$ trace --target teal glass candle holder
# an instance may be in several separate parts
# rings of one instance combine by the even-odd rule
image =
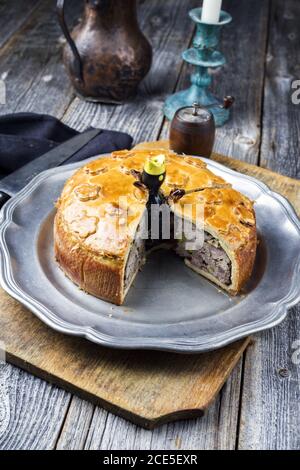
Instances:
[[[216,126],[221,126],[229,119],[230,113],[229,109],[221,108],[223,100],[218,98],[208,90],[212,82],[212,77],[208,70],[212,68],[217,68],[223,66],[226,62],[224,55],[217,50],[220,36],[221,28],[232,21],[232,17],[226,12],[222,10],[220,14],[220,19],[218,23],[214,24],[203,23],[201,19],[202,8],[195,8],[188,13],[191,19],[195,22],[197,27],[195,36],[193,40],[193,47],[183,52],[182,56],[184,61],[196,67],[195,73],[191,74],[191,87],[186,90],[178,92],[168,97],[164,106],[164,113],[168,120],[172,120],[177,110],[183,107],[192,106],[195,102],[204,107],[208,107],[214,116]]]

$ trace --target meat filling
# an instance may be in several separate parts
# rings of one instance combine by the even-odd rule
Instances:
[[[230,285],[231,281],[231,261],[219,243],[219,241],[205,231],[204,236],[204,241],[203,245],[200,249],[193,251],[187,251],[185,248],[185,242],[181,241],[177,244],[176,252],[181,256],[188,259],[191,264],[197,268],[206,271],[212,275],[225,285]]]

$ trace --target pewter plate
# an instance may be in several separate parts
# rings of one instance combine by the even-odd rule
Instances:
[[[1,270],[0,281],[3,288],[27,307],[49,326],[63,333],[80,336],[104,346],[128,349],[155,349],[182,352],[201,352],[218,348],[253,333],[275,326],[285,318],[288,309],[300,301],[300,222],[292,208],[286,200],[255,179],[238,173],[210,160],[205,160],[211,170],[231,183],[235,188],[254,200],[260,241],[254,272],[242,296],[230,297],[209,282],[187,268],[175,254],[161,251],[153,253],[132,287],[124,305],[117,307],[80,291],[60,270],[54,260],[53,247],[53,221],[55,213],[53,204],[60,194],[66,180],[83,162],[49,170],[39,175],[25,188],[5,205],[1,214],[0,237]]]

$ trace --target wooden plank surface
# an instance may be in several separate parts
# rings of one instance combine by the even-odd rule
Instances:
[[[261,140],[261,120],[264,77],[265,55],[267,44],[269,1],[253,0],[247,2],[238,0],[224,0],[221,7],[232,14],[234,20],[230,25],[223,28],[223,40],[220,47],[226,56],[227,65],[214,73],[212,90],[220,98],[227,95],[232,95],[236,98],[232,110],[232,116],[229,122],[222,127],[217,129],[215,145],[215,151],[245,161],[257,164]],[[190,74],[194,69],[185,65],[177,86],[178,90],[190,87]],[[167,122],[160,137],[167,138],[169,129]],[[255,21],[252,21],[254,10],[255,12]]]
[[[143,140],[154,140],[158,138],[164,118],[162,107],[166,96],[174,90],[182,64],[181,59],[181,51],[189,45],[194,28],[188,16],[188,11],[199,4],[198,0],[190,0],[183,2],[179,0],[167,0],[163,2],[159,0],[143,1],[140,6],[140,23],[144,32],[150,39],[154,52],[154,59],[151,70],[146,79],[141,85],[138,95],[131,101],[120,107],[86,103],[77,98],[72,103],[64,117],[64,122],[79,129],[83,129],[90,125],[99,127],[103,126],[130,133],[136,142]]]
[[[225,70],[215,76],[214,91],[221,96],[228,93],[234,93],[237,99],[231,120],[224,128],[218,129],[216,136],[215,150],[226,154],[230,154],[241,160],[256,163],[259,157],[262,103],[265,54],[267,33],[269,2],[262,3],[258,1],[250,2],[225,0],[223,8],[233,14],[234,22],[230,28],[224,30],[223,37],[223,49],[229,59]],[[234,449],[236,445],[236,436],[239,425],[239,404],[236,399],[233,406],[227,391],[233,390],[233,394],[238,398],[242,386],[241,379],[243,370],[242,366],[238,375],[232,374],[223,391],[224,397],[222,403],[219,396],[217,406],[212,412],[211,418],[205,424],[202,419],[188,424],[191,446],[197,442],[200,446],[195,448],[222,448],[226,441],[229,449]],[[191,69],[185,66],[177,85],[177,90],[189,86]],[[125,428],[116,427],[112,428],[113,434],[110,439],[122,446],[122,437]],[[218,418],[217,409],[224,413],[228,426],[221,427]],[[168,138],[169,123],[165,121],[159,138]],[[249,20],[253,12],[251,8],[255,9],[257,16],[255,24],[251,23],[251,31]],[[245,84],[249,81],[252,85],[244,89],[239,87],[240,76]],[[163,448],[169,446],[169,441],[161,434],[161,444]],[[242,40],[247,48],[247,63],[243,52],[243,48],[238,46]],[[201,435],[210,436],[206,439],[202,439],[200,444],[198,436],[200,427]],[[248,96],[247,105],[244,104],[244,93]],[[248,118],[250,114],[255,124],[249,123]],[[227,50],[232,51],[231,58],[228,57]],[[170,424],[166,428],[166,435],[168,435]],[[235,60],[235,54],[239,55],[239,61]],[[256,65],[252,68],[251,61]],[[228,91],[228,84],[230,84],[230,91]],[[255,30],[255,34],[250,33]],[[241,112],[237,111],[241,107]]]
[[[5,345],[9,361],[63,387],[130,419],[145,427],[150,428],[167,421],[195,415],[207,408],[228,376],[247,343],[243,342],[209,354],[194,356],[141,352],[111,351],[79,339],[63,336],[49,329],[4,292],[0,292],[0,339]],[[283,179],[289,183],[289,179],[273,174],[272,188],[277,189],[276,180]],[[300,201],[300,183],[296,182],[293,187],[298,187],[298,201]],[[269,171],[260,169],[262,181]],[[150,143],[140,145],[143,147],[153,148]],[[248,174],[251,174],[251,165],[247,165]],[[160,148],[167,143],[156,143]],[[228,164],[233,160],[223,158]],[[237,162],[241,170],[244,164]],[[253,168],[257,175],[257,168]],[[285,188],[281,182],[280,187]]]
[[[179,65],[178,70],[180,67],[180,57],[179,53],[182,47],[186,47],[184,43],[186,39],[186,45],[191,40],[187,33],[192,31],[192,26],[187,18],[186,14],[189,8],[197,5],[197,2],[187,2],[185,6],[184,19],[186,20],[182,23],[185,28],[185,34],[184,41],[182,41],[181,24],[176,15],[175,16],[176,10],[172,10],[175,14],[169,15],[169,12],[174,3],[165,4],[165,11],[160,8],[158,12],[156,7],[160,7],[159,2],[146,2],[146,6],[151,3],[152,15],[148,15],[147,22],[152,25],[153,24],[160,36],[158,36],[157,45],[161,48],[162,44],[166,43],[166,46],[163,50],[162,54],[160,54],[160,60],[165,59],[169,56],[167,46],[173,43],[173,40],[176,39],[176,47],[178,48],[177,52],[172,48],[171,60],[177,59]],[[98,125],[105,124],[105,118],[103,121],[103,112],[107,114],[109,113],[111,107],[98,107],[94,105],[87,105],[84,103],[80,102],[81,106],[86,107],[87,119],[81,123],[79,120],[76,125],[79,129],[91,123]],[[26,104],[22,109],[19,102],[15,109],[22,110],[31,109],[31,105],[34,106],[34,100],[31,100],[31,96],[38,96],[42,97],[42,93],[39,93],[38,89],[40,85],[40,81],[35,81],[32,86],[25,92],[24,96],[26,96]],[[128,130],[134,132],[137,128],[138,130],[141,123],[141,117],[143,113],[140,107],[143,103],[143,90],[137,100],[137,105],[135,109],[137,117],[135,120],[135,126]],[[152,91],[168,83],[168,72],[165,68],[165,74],[162,83],[152,82],[156,84]],[[170,17],[172,21],[172,28],[166,30],[165,25],[165,20]],[[152,126],[158,124],[156,119],[151,119],[147,127],[147,131]],[[41,25],[43,25],[43,21],[47,24],[48,20],[52,24],[52,19],[46,15],[42,18]],[[95,109],[100,110],[100,116],[93,120],[93,114]],[[148,94],[147,99],[148,105],[153,97],[152,96]],[[161,35],[161,31],[167,30],[165,38]],[[33,71],[40,68],[34,62]],[[167,40],[168,35],[172,35],[172,41]],[[147,82],[151,84],[152,79],[151,74]],[[35,103],[36,108],[40,107],[40,102]],[[164,28],[161,27],[163,17],[164,19]],[[117,115],[115,121],[119,122],[119,115]],[[165,89],[164,94],[172,89]],[[163,119],[162,113],[160,116],[161,123]],[[114,124],[113,119],[110,123],[113,127]],[[174,19],[175,21],[176,28],[173,27]],[[59,96],[59,100],[61,100],[63,96]],[[47,104],[45,101],[46,109],[47,111]],[[146,105],[145,103],[143,109],[145,109]],[[43,11],[47,11],[46,7]],[[182,12],[181,18],[182,20],[183,14]],[[151,136],[151,132],[147,135]],[[42,64],[42,59],[39,59]],[[160,99],[163,100],[163,95]],[[160,105],[157,102],[157,107]],[[61,103],[59,108],[61,110]],[[159,116],[158,112],[156,116]],[[149,85],[147,84],[146,89]],[[143,9],[144,5],[142,5]],[[38,397],[36,397],[37,401]],[[44,419],[46,419],[45,415]],[[29,428],[28,432],[30,432]]]
[[[67,392],[50,385],[46,382],[8,364],[0,364],[0,371],[1,383],[4,377],[7,387],[5,391],[0,387],[0,395],[1,403],[7,403],[4,415],[1,415],[0,424],[0,445],[1,449],[14,449],[18,448],[27,449],[33,449],[37,448],[50,449],[54,447],[59,435],[61,427],[61,419],[67,412],[70,396]]]
[[[172,423],[158,428],[153,431],[148,431],[135,426],[128,426],[127,422],[119,419],[111,414],[107,416],[100,408],[96,409],[85,444],[85,449],[96,450],[116,450],[121,449],[128,450],[132,449],[161,450],[199,449],[234,449],[236,436],[236,418],[235,413],[228,414],[229,409],[234,409],[238,401],[239,394],[237,392],[236,382],[238,382],[241,371],[240,363],[234,370],[230,380],[226,383],[218,400],[214,402],[203,417],[199,419]],[[227,418],[232,417],[233,421]]]
[[[271,170],[267,169],[251,164],[214,152],[212,153],[211,159],[239,172],[250,176],[256,178],[264,183],[272,190],[286,197],[293,206],[299,217],[300,217],[300,180],[279,174]],[[146,149],[148,148],[169,149],[169,142],[166,140],[159,140],[155,143],[149,142],[142,142],[135,147],[137,148]]]
[[[7,91],[6,104],[1,106],[1,114],[12,113],[18,111],[32,111],[40,113],[52,114],[61,118],[71,101],[74,95],[72,88],[66,77],[61,59],[62,35],[57,20],[55,9],[55,2],[51,0],[43,0],[24,24],[0,51],[0,76],[4,73]],[[73,25],[81,12],[81,3],[77,1],[72,3],[73,7],[68,12],[68,22]],[[16,3],[13,8],[17,14]]]
[[[281,1],[273,0],[270,23],[269,42],[266,60],[266,75],[264,91],[264,102],[263,121],[262,144],[260,160],[261,166],[266,167],[286,175],[299,178],[300,172],[299,145],[299,126],[300,120],[299,105],[292,104],[292,81],[300,78],[300,35],[299,28],[300,2],[292,0]]]
[[[1,11],[0,20],[0,44],[5,46],[0,49],[0,77],[5,80],[7,91],[7,104],[0,106],[1,115],[12,112],[29,111],[52,113],[61,116],[73,97],[73,92],[66,78],[61,62],[61,33],[57,24],[55,13],[55,2],[48,0],[35,2],[31,0],[20,2],[16,0],[7,1],[3,0],[0,4]],[[3,402],[6,406],[0,409],[4,411],[0,419],[0,449],[36,448],[49,449],[55,446],[71,399],[71,395],[17,368],[0,364],[0,383],[7,385],[1,388]],[[73,14],[69,12],[69,17],[71,24],[78,15],[81,8],[81,1],[72,2]],[[51,78],[50,70],[56,74],[56,79]]]
[[[153,99],[156,100],[156,92],[153,96],[147,94],[147,102],[142,98],[141,102],[144,113],[142,120],[141,115],[131,104],[124,115],[121,108],[114,110],[109,107],[90,105],[75,100],[65,118],[67,123],[78,126],[82,129],[86,126],[90,119],[93,125],[106,125],[120,129],[124,128],[134,136],[136,143],[140,140],[157,138],[163,134],[154,135],[151,129],[154,121],[155,129],[159,129],[163,122],[163,116],[161,112],[163,97],[158,102],[153,104]],[[234,374],[230,377],[229,382],[223,390],[224,398],[221,407],[221,396],[217,400],[208,420],[199,419],[187,424],[180,424],[176,427],[178,434],[184,434],[184,429],[188,428],[191,443],[198,443],[199,427],[203,436],[210,436],[206,443],[207,448],[221,447],[226,441],[228,448],[233,449],[235,445],[235,438],[238,419],[239,403],[237,399],[233,403],[226,399],[230,396],[229,390],[234,390],[233,396],[239,396],[240,390],[240,373]],[[135,443],[136,428],[125,422],[121,425],[117,425],[109,429],[115,433],[109,438],[117,444],[122,442],[124,433],[129,437],[131,441]],[[163,74],[163,82],[157,82],[155,74],[154,79],[155,87],[159,93],[161,88],[168,92],[170,73],[172,81],[172,68],[166,69],[164,65],[167,53],[166,51],[162,56],[159,69],[153,69],[157,73]],[[180,16],[185,33],[180,35],[176,32],[177,42],[180,41],[180,52],[185,48],[184,41],[188,44],[191,38],[187,33],[192,24],[185,22],[184,12]],[[96,413],[93,421],[96,428],[102,429],[103,424],[102,419],[103,413]],[[187,11],[193,6],[198,6],[198,3],[181,2]],[[169,445],[169,441],[164,441],[163,432],[160,436],[160,444],[162,448]],[[173,52],[177,68],[181,66],[180,56]],[[73,434],[72,425],[72,419],[68,420],[69,415],[66,420],[66,426],[69,422],[69,434]],[[165,435],[169,435],[169,429],[173,429],[172,425],[165,425]],[[109,416],[104,422],[108,423],[115,418]],[[219,423],[218,415],[227,417]],[[154,14],[154,23],[161,22]],[[111,112],[117,113],[111,119]],[[93,445],[97,447],[96,436]],[[143,123],[143,119],[147,120],[146,127]],[[150,110],[150,119],[148,120],[148,110]],[[204,445],[205,437],[200,441]],[[152,114],[153,106],[156,112]],[[187,442],[183,437],[181,442]],[[234,8],[239,7],[235,3]],[[260,38],[256,38],[258,44]],[[84,110],[83,114],[80,109]]]
[[[291,323],[259,336],[247,353],[244,383],[240,381],[245,369],[242,364],[234,371],[222,392],[205,418],[166,425],[154,431],[143,430],[79,399],[62,392],[57,406],[51,398],[57,389],[9,365],[9,384],[8,393],[12,411],[15,407],[15,398],[22,401],[23,413],[9,419],[5,432],[0,425],[0,448],[53,448],[56,444],[50,435],[43,431],[43,422],[53,426],[52,415],[57,416],[54,433],[58,448],[123,448],[127,446],[154,448],[234,448],[237,442],[240,448],[280,447],[297,445],[297,431],[299,427],[300,413],[297,407],[297,366],[291,363],[291,340],[298,335],[299,325]],[[223,6],[233,14],[234,22],[223,34],[223,49],[228,59],[228,66],[216,78],[216,87],[237,95],[242,107],[241,113],[236,103],[232,121],[226,125],[226,135],[217,134],[217,150],[251,162],[260,157],[263,164],[295,177],[298,171],[297,145],[299,140],[299,107],[290,108],[288,98],[281,96],[281,89],[288,90],[283,78],[299,74],[299,60],[287,48],[297,51],[297,37],[292,44],[288,23],[297,24],[297,18],[294,14],[298,2],[284,1],[284,15],[279,10],[279,1],[255,2],[229,0]],[[166,47],[161,59],[161,65],[156,71],[164,82],[152,78],[153,88],[143,89],[127,121],[119,108],[116,113],[110,106],[99,106],[73,101],[72,109],[81,114],[77,121],[67,109],[73,95],[56,52],[53,59],[47,62],[39,51],[37,60],[30,58],[32,78],[26,65],[33,41],[38,40],[47,45],[43,37],[44,31],[53,32],[51,46],[61,37],[52,12],[54,3],[44,1],[45,8],[41,10],[39,28],[35,29],[34,24],[16,37],[18,46],[23,41],[18,60],[17,49],[11,49],[12,60],[5,47],[1,52],[0,71],[6,75],[10,67],[14,70],[6,81],[11,90],[7,109],[0,106],[0,113],[25,110],[50,112],[60,117],[64,114],[66,121],[81,129],[90,124],[114,128],[125,124],[138,140],[159,137],[147,129],[153,125],[151,119],[143,126],[148,107],[161,107],[163,100],[160,90],[167,86],[169,69],[162,67],[168,55]],[[141,21],[145,11],[149,11],[147,23],[156,24],[163,30],[170,11],[174,20],[176,11],[169,3],[157,16],[158,2],[147,0],[141,4]],[[177,75],[181,66],[179,53],[192,38],[186,22],[182,31],[176,29],[177,46],[170,65],[175,65]],[[267,64],[273,54],[280,67],[267,70],[271,84],[273,73],[279,76],[262,101],[265,74],[261,64]],[[290,365],[288,377],[276,376],[284,363]],[[266,37],[269,4],[274,4],[269,33]],[[273,36],[273,53],[265,55],[266,44]],[[20,13],[19,1],[11,0],[9,8]],[[47,87],[47,81],[54,71],[60,75]],[[281,125],[285,129],[281,134],[281,146],[275,147]],[[185,69],[178,83],[187,83],[188,77]],[[185,1],[186,10],[200,2]],[[74,0],[71,8],[80,8],[81,1]],[[5,30],[5,22],[0,15],[0,30]],[[14,19],[22,26],[25,22],[16,14]],[[239,399],[241,386],[244,391],[239,411]],[[247,96],[247,106],[243,105],[243,89]],[[259,154],[261,132],[263,137],[261,158]],[[249,105],[253,119],[249,125],[248,114]],[[35,403],[37,414],[32,413],[31,402]],[[282,45],[279,60],[276,54],[280,43]],[[152,106],[151,94],[159,99]],[[30,383],[39,382],[39,386],[21,386]],[[160,136],[165,137],[168,129],[166,125]],[[0,380],[7,373],[0,368]],[[286,328],[290,335],[281,332],[281,328]],[[239,81],[240,73],[243,77],[243,87]],[[284,140],[287,131],[289,147]],[[270,406],[275,395],[276,406]],[[18,86],[18,73],[23,77]],[[53,406],[45,407],[42,401],[49,403]],[[288,118],[282,124],[281,116]],[[135,117],[132,129],[129,123]],[[226,139],[227,132],[232,133],[230,138]],[[283,166],[275,164],[280,159]],[[269,121],[274,112],[275,120]],[[275,102],[281,103],[275,110]],[[155,133],[159,127],[155,121]],[[262,111],[263,120],[258,119]],[[44,386],[43,393],[38,392]],[[162,116],[158,120],[162,124]]]

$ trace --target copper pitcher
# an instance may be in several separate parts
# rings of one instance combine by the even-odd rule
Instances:
[[[88,100],[109,103],[121,103],[134,95],[139,84],[149,71],[152,59],[152,49],[148,41],[141,31],[138,24],[136,0],[89,0],[85,0],[83,20],[70,35],[65,21],[64,8],[65,0],[58,0],[57,5],[58,15],[61,27],[67,42],[64,52],[64,63],[71,79],[73,85],[78,95]]]

